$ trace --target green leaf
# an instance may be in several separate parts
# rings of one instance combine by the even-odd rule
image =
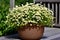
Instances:
[[[2,36],[2,32],[0,30],[0,36]]]
[[[2,15],[0,13],[0,21],[2,19]]]

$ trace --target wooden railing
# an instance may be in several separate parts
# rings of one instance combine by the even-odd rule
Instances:
[[[48,8],[52,10],[53,10],[54,14],[53,16],[55,17],[54,22],[55,26],[60,26],[60,0],[33,0],[34,3],[41,3],[41,4],[46,6]],[[10,7],[12,10],[15,4],[15,0],[10,0]]]
[[[40,4],[44,5],[48,8],[52,10],[53,10],[54,14],[53,16],[55,17],[54,22],[55,25],[53,26],[60,26],[60,0],[34,0],[34,3],[42,3]]]

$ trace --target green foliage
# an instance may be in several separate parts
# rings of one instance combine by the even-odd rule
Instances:
[[[31,4],[26,3],[28,4],[17,7],[19,6],[17,6],[12,10],[10,12],[6,17],[8,19],[4,22],[9,25],[7,26],[10,28],[16,28],[21,27],[29,23],[34,23],[38,25],[40,25],[47,26],[45,25],[49,26],[52,26],[53,24],[52,25],[53,21],[52,22],[53,18],[53,14],[52,16],[53,13],[54,12],[44,6],[43,5],[30,3]]]
[[[5,26],[4,20],[5,21],[6,20],[6,16],[9,12],[9,0],[0,0],[0,35],[4,34],[2,33],[6,27]]]
[[[26,4],[26,2],[32,3],[34,1],[32,0],[14,0],[16,1],[15,4],[17,5]]]
[[[3,35],[11,34],[12,32],[14,33],[15,32],[17,31],[14,31],[15,29],[14,28],[9,28],[7,24],[4,23],[5,20],[6,20],[6,16],[9,13],[9,8],[10,8],[10,0],[0,0],[0,34],[2,36]],[[16,5],[20,5],[22,3],[24,4],[26,3],[26,0],[15,0],[15,3]],[[32,2],[33,0],[28,0],[28,2]],[[24,1],[24,2],[23,1]],[[14,31],[14,32],[13,32]]]

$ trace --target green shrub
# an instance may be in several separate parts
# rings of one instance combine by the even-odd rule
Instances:
[[[14,31],[15,29],[14,30],[12,28],[8,28],[8,26],[4,22],[6,20],[6,15],[9,13],[9,8],[10,8],[10,0],[0,0],[0,36],[10,34],[13,32],[13,33],[17,31]],[[25,4],[26,2],[33,2],[33,0],[15,0],[15,3],[17,5]],[[7,30],[6,29],[7,29]],[[14,32],[13,31],[14,31]]]
[[[4,34],[2,33],[6,27],[5,23],[3,22],[6,20],[6,16],[9,12],[9,0],[0,0],[0,35]]]

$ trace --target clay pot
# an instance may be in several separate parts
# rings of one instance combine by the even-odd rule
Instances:
[[[39,27],[35,25],[30,26],[29,24],[25,26],[23,27],[25,28],[22,28],[18,29],[18,33],[20,38],[23,40],[41,40],[39,39],[43,36],[44,28],[43,26],[39,26]]]

